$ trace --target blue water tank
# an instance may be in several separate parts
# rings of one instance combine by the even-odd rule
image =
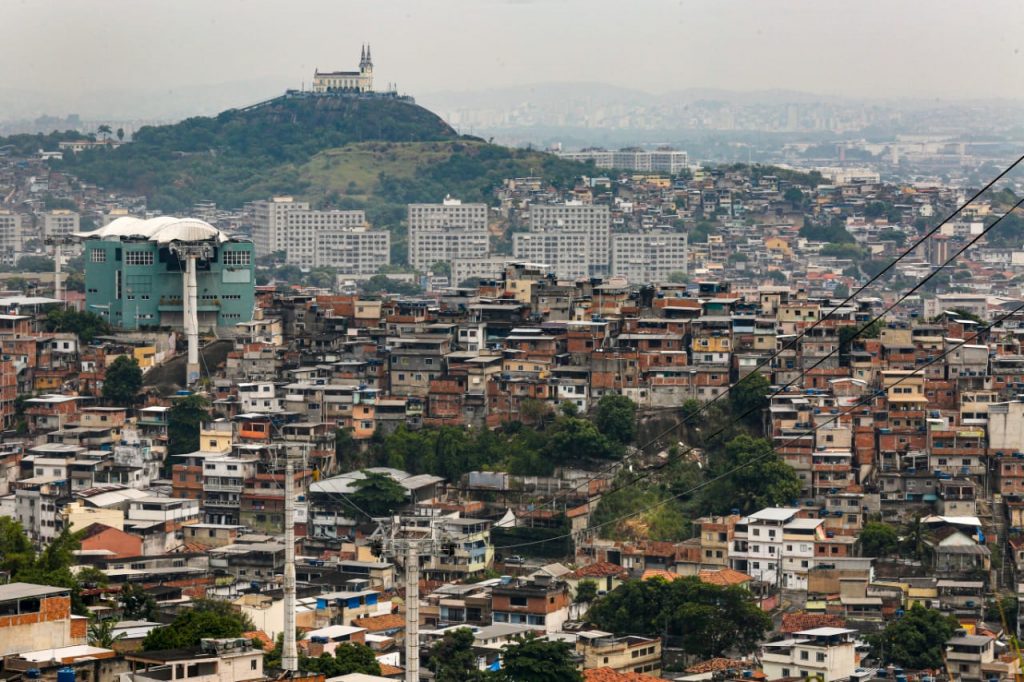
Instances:
[[[75,682],[76,676],[75,670],[70,667],[62,667],[57,672],[57,682]]]
[[[39,679],[41,674],[40,670],[36,668],[30,668],[25,671],[25,677],[28,679]]]

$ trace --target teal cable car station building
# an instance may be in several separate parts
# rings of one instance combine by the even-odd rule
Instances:
[[[117,328],[132,330],[149,327],[168,327],[179,330],[184,328],[186,253],[196,254],[196,295],[199,330],[232,335],[238,322],[249,322],[253,318],[255,277],[252,241],[231,237],[202,220],[164,216],[146,220],[124,216],[95,231],[75,234],[82,240],[85,271],[86,310],[101,315]]]

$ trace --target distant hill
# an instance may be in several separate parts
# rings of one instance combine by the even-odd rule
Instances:
[[[505,178],[539,175],[559,187],[571,187],[578,176],[594,172],[592,166],[563,160],[552,154],[493,145],[474,137],[461,137],[438,116],[410,102],[394,98],[278,98],[260,106],[227,111],[215,117],[196,117],[171,125],[142,128],[131,143],[117,149],[86,152],[60,162],[61,168],[103,188],[147,196],[149,206],[170,213],[186,213],[196,201],[211,200],[228,209],[276,194],[293,194],[321,207],[364,209],[371,224],[393,231],[393,263],[405,261],[405,204],[415,202],[439,202],[447,193],[467,201],[487,201]]]
[[[281,97],[256,107],[228,110],[214,117],[195,117],[170,125],[144,127],[137,132],[132,142],[112,151],[100,150],[66,158],[61,167],[83,179],[106,188],[146,195],[152,207],[167,211],[181,211],[201,200],[212,200],[228,208],[265,195],[255,189],[266,176],[289,164],[303,164],[322,150],[368,140],[419,142],[457,139],[457,133],[436,115],[412,103],[395,98],[323,97]],[[299,189],[298,177],[277,173],[277,180],[286,183],[275,191],[286,192]]]

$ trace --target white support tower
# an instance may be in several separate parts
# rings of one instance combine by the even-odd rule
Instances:
[[[419,543],[414,540],[409,540],[406,549],[405,584],[406,607],[405,622],[405,630],[406,682],[419,682],[420,659],[419,642],[419,581],[420,569]]]
[[[286,453],[285,480],[284,492],[285,498],[284,518],[285,532],[284,601],[284,639],[281,663],[283,670],[298,672],[298,657],[296,643],[296,589],[294,511],[295,507],[294,492],[294,465]]]
[[[196,275],[197,260],[201,258],[208,259],[213,256],[213,245],[206,242],[173,242],[169,249],[186,264],[183,273],[183,326],[188,344],[186,372],[186,385],[191,388],[198,382],[200,374],[199,355],[198,289]]]
[[[374,535],[374,554],[402,558],[404,564],[405,602],[405,682],[419,682],[420,666],[419,621],[419,585],[421,556],[442,552],[453,554],[455,545],[451,539],[443,537],[436,523],[432,521],[429,530],[417,528],[418,535],[410,537],[403,537],[401,517],[397,516],[382,523]]]
[[[186,267],[183,297],[183,325],[188,344],[186,372],[186,381],[188,386],[192,386],[198,381],[200,373],[198,351],[198,299],[196,273],[196,255],[189,253],[186,260]]]
[[[62,245],[74,244],[75,240],[69,236],[58,236],[56,237],[48,237],[43,240],[45,244],[54,246],[54,298],[60,301],[64,300],[62,288]]]

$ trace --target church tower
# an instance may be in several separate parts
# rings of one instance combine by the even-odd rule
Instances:
[[[361,86],[361,90],[365,92],[373,92],[373,65],[369,43],[363,47],[359,66]]]

